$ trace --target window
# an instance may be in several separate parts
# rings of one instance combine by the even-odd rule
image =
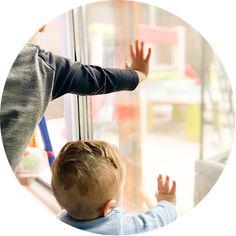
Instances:
[[[182,214],[186,212],[199,202],[207,193],[218,178],[227,159],[232,141],[232,134],[234,118],[232,107],[232,94],[228,80],[223,68],[210,45],[191,27],[185,22],[173,15],[161,9],[144,4],[132,2],[102,2],[86,6],[86,17],[89,48],[89,63],[101,65],[105,67],[122,67],[127,59],[129,51],[128,46],[135,38],[143,39],[153,50],[149,78],[133,92],[124,92],[100,96],[91,97],[93,137],[114,143],[122,153],[126,162],[127,174],[124,208],[134,211],[145,210],[155,204],[156,178],[160,173],[169,175],[177,181],[178,212]],[[224,84],[228,88],[223,98],[222,89],[219,83]],[[228,107],[231,111],[229,116],[221,110]],[[214,108],[209,115],[209,108],[212,104]],[[218,132],[218,141],[213,142]],[[213,101],[208,99],[214,93]],[[223,145],[219,145],[223,138],[225,141]],[[207,179],[210,171],[212,178]],[[99,7],[103,11],[96,11]],[[226,152],[221,152],[221,148]]]
[[[67,95],[52,102],[49,106],[45,115],[54,151],[56,155],[63,144],[70,140],[91,138],[105,140],[116,145],[125,159],[127,174],[123,207],[131,211],[143,211],[155,205],[156,179],[158,174],[169,175],[177,181],[177,209],[180,214],[184,214],[201,200],[212,187],[221,173],[227,160],[232,142],[232,133],[234,126],[234,113],[232,103],[232,91],[223,67],[209,44],[191,27],[185,22],[170,13],[158,8],[141,3],[122,1],[105,1],[80,7],[74,10],[70,18],[72,28],[68,28],[68,18],[62,16],[47,25],[48,35],[44,35],[40,42],[44,48],[65,56],[74,57],[84,63],[94,64],[106,67],[124,67],[124,63],[129,57],[129,43],[137,38],[142,39],[153,49],[149,78],[134,91],[130,92],[122,92],[99,96],[78,98]],[[51,175],[49,167],[39,175],[47,182],[50,182]],[[210,170],[211,178],[206,181]],[[76,33],[68,38],[71,34]]]

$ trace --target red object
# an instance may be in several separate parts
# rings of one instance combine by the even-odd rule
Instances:
[[[39,32],[43,32],[45,29],[46,25],[45,25],[38,30]]]
[[[191,65],[187,64],[185,66],[185,75],[189,78],[193,79],[194,80],[196,85],[200,85],[200,79],[196,71]]]
[[[53,157],[54,156],[53,151],[48,151],[46,152],[48,157]]]

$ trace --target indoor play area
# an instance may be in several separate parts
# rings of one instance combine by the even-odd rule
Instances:
[[[147,46],[152,48],[149,77],[135,91],[115,93],[90,97],[85,97],[68,94],[51,102],[35,132],[29,145],[25,151],[22,161],[16,172],[18,180],[27,191],[54,216],[61,209],[52,194],[50,183],[51,179],[51,167],[61,147],[68,141],[79,139],[98,139],[107,141],[116,145],[124,157],[127,174],[125,181],[125,186],[123,207],[129,211],[145,211],[155,205],[156,178],[159,174],[168,175],[175,179],[178,185],[177,192],[177,210],[180,215],[185,214],[202,200],[214,185],[225,167],[232,144],[235,118],[231,85],[221,62],[214,50],[204,38],[187,23],[176,16],[157,7],[142,3],[127,1],[104,1],[81,6],[62,15],[47,23],[45,30],[39,38],[37,42],[41,47],[56,54],[67,57],[73,61],[78,60],[84,64],[91,64],[106,67],[117,67],[124,68],[125,61],[129,60],[129,45],[136,39],[144,41]]]

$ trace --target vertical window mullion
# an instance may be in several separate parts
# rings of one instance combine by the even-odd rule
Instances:
[[[84,64],[88,64],[89,62],[88,49],[88,42],[86,28],[86,19],[85,17],[86,11],[85,7],[79,7],[73,11],[74,32],[75,52],[75,58]],[[78,119],[79,135],[79,139],[90,139],[92,138],[92,134],[91,115],[89,103],[89,98],[86,96],[77,96],[78,112]]]

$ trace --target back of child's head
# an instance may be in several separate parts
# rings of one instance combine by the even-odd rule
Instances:
[[[119,152],[115,146],[106,142],[89,140],[91,141],[76,141],[67,143],[61,150],[53,165],[52,176],[52,187],[55,197],[62,208],[66,209],[69,214],[75,218],[82,220],[92,219],[100,216],[100,210],[106,203],[108,201],[112,199],[119,200],[120,193],[124,176],[124,169]]]

